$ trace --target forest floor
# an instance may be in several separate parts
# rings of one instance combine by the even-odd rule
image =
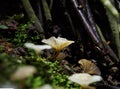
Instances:
[[[97,89],[120,89],[120,65],[116,57],[109,55],[108,51],[99,48],[100,45],[95,43],[91,35],[85,30],[87,25],[82,24],[83,22],[79,18],[78,14],[72,6],[71,3],[66,1],[66,4],[63,3],[62,0],[54,0],[53,5],[51,11],[52,20],[46,20],[45,13],[42,9],[42,19],[40,21],[45,32],[44,38],[36,29],[35,21],[30,20],[26,12],[22,3],[18,0],[5,0],[0,2],[0,72],[1,70],[0,77],[0,88],[10,87],[16,89],[43,89],[41,86],[48,84],[55,89],[80,89],[79,84],[71,82],[68,78],[69,76],[75,73],[86,73],[92,75],[98,75],[102,77],[102,81],[96,83],[90,84]],[[90,5],[91,11],[95,20],[95,23],[102,29],[102,33],[107,41],[106,44],[110,46],[113,51],[117,54],[112,35],[109,22],[104,8],[101,3],[95,0],[92,1],[88,0]],[[48,39],[51,37],[62,37],[69,40],[74,41],[74,43],[63,49],[59,52],[59,55],[55,56],[55,49],[46,49],[39,53],[36,53],[36,51],[29,49],[25,48],[25,43],[32,43],[38,45],[43,45],[44,43],[40,42],[44,39]],[[17,69],[24,66],[30,66],[34,67],[37,72],[31,76],[27,78],[20,80],[16,80],[12,77]],[[40,13],[40,8],[41,2],[36,2],[38,1],[31,0],[31,4],[36,14],[39,19],[41,18]],[[86,14],[85,8],[81,8],[84,12]],[[47,4],[49,4],[51,0],[48,0]],[[25,75],[23,72],[21,75]],[[30,69],[26,70],[27,71]],[[52,88],[47,88],[50,89]]]

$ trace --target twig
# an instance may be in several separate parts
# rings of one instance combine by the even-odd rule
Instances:
[[[75,27],[74,27],[72,19],[69,13],[67,12],[66,7],[66,0],[61,0],[61,3],[65,11],[64,10],[64,14],[68,22],[68,24],[70,27],[72,31],[74,37],[76,38],[77,37],[76,34]],[[74,38],[73,39],[74,41]]]
[[[109,55],[113,55],[111,56],[116,59],[118,63],[119,61],[119,60],[116,55],[113,51],[109,45],[107,45],[107,43],[99,27],[97,25],[97,29],[100,36],[103,42],[104,47],[107,49],[109,50],[107,51],[111,54]]]
[[[93,16],[92,14],[89,6],[87,0],[84,1],[86,1],[85,5],[87,12],[87,17],[92,28],[97,38],[101,41],[101,38],[98,33],[96,25],[94,21]]]
[[[120,0],[115,0],[115,5],[117,9],[119,12],[120,14]]]
[[[53,0],[50,0],[50,7],[49,5],[50,10],[52,10],[53,2]]]
[[[80,8],[75,0],[71,0],[74,7],[81,21],[82,21],[85,28],[86,29],[88,30],[85,30],[89,33],[91,34],[89,34],[95,44],[98,44],[99,42],[99,41],[96,37],[92,30],[91,26],[89,25],[87,20],[84,15],[80,9],[81,9],[81,6]]]
[[[70,27],[74,36],[76,36],[75,33],[76,33],[75,30],[72,20],[69,14],[66,10],[66,5],[65,7],[66,3],[66,0],[60,0],[60,4],[61,4],[65,11],[64,10],[64,14],[67,20],[68,24]],[[54,2],[51,0],[51,4],[52,3]],[[49,9],[49,8],[48,7],[48,9]],[[74,39],[74,38],[73,37],[73,39]]]
[[[102,4],[106,7],[105,10],[106,8],[106,13],[108,17],[109,23],[110,21],[110,26],[112,31],[113,37],[113,39],[115,43],[117,52],[119,59],[120,61],[120,14],[114,6],[114,1],[111,2],[111,0],[101,0]]]
[[[68,12],[67,11],[64,13],[69,23],[69,25],[75,38],[76,38],[76,32],[71,18]]]
[[[107,55],[108,53],[106,52],[107,50],[109,53],[110,56],[113,58],[114,61],[118,61],[118,58],[114,56],[113,55],[112,53],[114,52],[112,50],[109,50],[108,47],[103,47],[107,45],[103,45],[103,42],[99,39],[97,38],[95,33],[93,29],[88,22],[88,21],[85,17],[85,16],[81,10],[82,9],[78,6],[80,6],[75,0],[71,0],[75,10],[76,10],[77,13],[80,19],[83,23],[84,26],[86,30],[90,36],[95,45],[96,45],[101,49],[98,51],[102,51],[101,52],[104,56],[104,58],[108,58],[107,56],[109,55]],[[109,52],[110,51],[112,51],[113,52]],[[106,48],[107,48],[107,49],[103,49]],[[98,36],[99,36],[99,35],[98,34]],[[108,60],[109,60],[110,59],[108,59]]]
[[[108,54],[108,51],[111,56],[112,54],[112,57],[116,59],[118,62],[119,60],[116,55],[110,47],[106,42],[106,41],[103,35],[102,34],[102,33],[99,27],[96,25],[92,16],[92,14],[89,6],[87,0],[85,0],[86,2],[86,6],[85,4],[86,8],[88,17],[88,19],[94,32],[96,36],[100,41],[102,44],[102,49],[103,47],[105,51],[106,50]]]
[[[41,7],[41,2],[42,1],[38,0],[37,1],[38,13],[39,19],[42,25],[43,24],[43,20],[42,11],[42,7],[41,9],[42,5]]]
[[[21,0],[26,11],[30,19],[33,19],[31,20],[35,21],[35,25],[37,30],[41,33],[41,34],[44,39],[44,30],[41,25],[41,24],[38,19],[36,15],[35,14],[34,10],[33,10],[31,5],[29,1],[30,0]]]
[[[108,20],[109,20],[112,32],[113,36],[113,39],[115,43],[117,52],[118,54],[119,60],[120,58],[120,21],[117,20],[119,19],[116,19],[113,15],[112,16],[108,10],[107,12]]]
[[[115,16],[118,20],[119,18],[119,14],[117,10],[112,4],[110,0],[100,0],[107,10],[110,10],[108,11],[114,15],[112,16]]]
[[[50,11],[50,10],[46,1],[47,0],[42,0],[42,2],[44,13],[46,20],[46,21],[50,20],[48,21],[52,21],[52,17]]]

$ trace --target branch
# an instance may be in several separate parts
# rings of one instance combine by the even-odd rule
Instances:
[[[38,12],[38,16],[40,20],[40,23],[43,24],[43,20],[42,11],[41,1],[39,0],[37,0],[37,4]]]
[[[50,10],[46,1],[47,0],[42,0],[43,9],[44,11],[45,17],[47,21],[50,20],[48,21],[52,21],[52,17],[50,11]]]
[[[35,23],[36,28],[41,34],[44,39],[44,30],[41,25],[41,24],[38,19],[36,15],[35,14],[34,10],[33,10],[31,5],[29,1],[30,0],[21,0],[25,9],[27,14],[28,14],[29,19],[32,19]]]
[[[100,0],[107,10],[111,13],[112,13],[112,15],[116,17],[118,20],[119,18],[119,14],[117,10],[113,5],[110,0]]]
[[[97,30],[96,32],[96,28],[92,29],[94,28],[92,27],[91,26],[92,23],[94,25],[93,21],[90,25],[90,23],[88,23],[88,19],[87,21],[86,17],[83,13],[81,7],[78,7],[82,5],[77,4],[79,3],[74,0],[71,0],[74,8],[76,11],[78,15],[84,26],[86,30],[90,36],[92,40],[100,49],[99,51],[101,51],[101,53],[105,56],[103,57],[107,60],[109,60],[108,55],[108,54],[115,60],[113,61],[118,61],[119,60],[115,54],[108,46],[105,42],[104,44],[103,41],[102,42],[100,35],[99,37]],[[91,20],[93,20],[91,16],[91,19],[89,19],[91,23]],[[90,14],[89,15],[90,17]]]
[[[111,15],[109,11],[107,11],[108,21],[109,19],[111,30],[112,30],[113,38],[114,41],[117,48],[116,51],[117,49],[118,56],[120,60],[120,22],[117,20],[119,19],[117,19],[112,15]]]
[[[119,60],[116,55],[107,43],[99,27],[96,25],[92,16],[92,14],[89,6],[87,0],[86,1],[86,6],[85,4],[86,8],[88,17],[88,19],[94,32],[96,36],[100,41],[102,44],[102,48],[103,46],[105,51],[105,49],[110,53],[108,54],[112,55],[113,58],[114,56],[115,60],[116,58],[118,62]]]

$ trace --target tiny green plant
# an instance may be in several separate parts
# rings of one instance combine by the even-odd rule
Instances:
[[[30,23],[26,23],[28,24],[21,24],[15,34],[15,36],[13,40],[14,44],[15,42],[16,44],[21,46],[24,42],[25,44],[26,39],[27,41],[28,36],[26,32],[26,29],[30,27]]]

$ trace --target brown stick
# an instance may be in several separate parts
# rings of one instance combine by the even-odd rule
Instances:
[[[81,7],[78,7],[82,5],[79,5],[77,1],[73,0],[71,0],[74,8],[76,11],[81,21],[82,21],[85,28],[92,40],[95,44],[96,45],[98,46],[101,52],[104,56],[106,59],[107,58],[109,57],[105,57],[106,56],[108,56],[108,54],[115,60],[113,61],[118,61],[119,60],[113,51],[110,49],[109,48],[106,43],[103,43],[100,37],[98,36],[100,35],[96,35],[97,30],[96,32],[95,29],[92,28],[90,24],[91,23],[87,23],[89,22],[86,18],[86,17],[83,13],[81,9]]]
[[[36,15],[35,14],[34,10],[33,10],[31,5],[29,1],[30,0],[21,0],[25,9],[26,13],[27,13],[29,18],[33,20],[32,21],[36,22],[35,23],[35,26],[37,30],[41,33],[41,34],[44,39],[44,29],[43,29],[41,24]]]

